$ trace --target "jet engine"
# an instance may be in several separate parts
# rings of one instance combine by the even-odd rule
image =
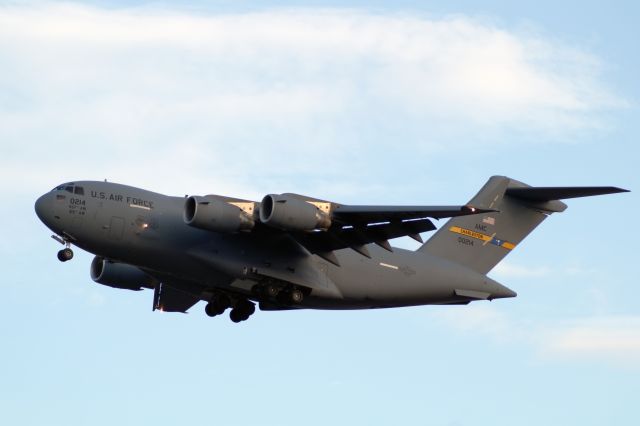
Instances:
[[[240,207],[222,198],[190,196],[186,199],[183,216],[184,220],[186,224],[194,227],[217,232],[232,232],[251,230],[255,224],[253,218],[244,210]],[[245,204],[253,211],[253,202],[238,202],[239,206]]]
[[[110,287],[137,291],[142,290],[142,287],[149,288],[154,288],[154,279],[139,268],[128,264],[114,262],[96,255],[91,264],[90,271],[91,278],[96,282]]]
[[[313,204],[302,197],[292,194],[269,194],[263,198],[260,209],[260,219],[262,223],[270,226],[287,230],[299,231],[326,230],[331,226],[331,218],[328,212],[322,211],[317,205]],[[328,205],[331,203],[320,202],[316,204]]]

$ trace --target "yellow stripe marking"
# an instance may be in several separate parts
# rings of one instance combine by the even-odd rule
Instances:
[[[483,241],[483,246],[487,245],[486,244],[494,241],[495,233],[491,236],[486,234],[456,226],[453,226],[448,229],[452,232],[469,237]],[[515,249],[516,245],[510,242],[504,241],[497,239],[494,245],[498,245],[506,249],[510,250]],[[497,244],[498,241],[501,244]]]
[[[484,246],[490,242],[490,240],[486,240],[483,242],[483,246]],[[491,236],[491,238],[492,240],[494,236],[495,238],[496,233],[493,233]]]

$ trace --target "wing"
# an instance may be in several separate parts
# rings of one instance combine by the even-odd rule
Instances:
[[[332,225],[327,231],[299,232],[290,232],[291,236],[312,253],[316,254],[337,265],[338,261],[332,251],[350,247],[364,256],[371,257],[365,245],[374,243],[392,252],[388,239],[408,236],[419,242],[423,242],[420,233],[435,230],[435,226],[430,219],[436,219],[483,213],[494,210],[479,209],[469,206],[367,206],[339,205],[332,211]]]
[[[284,235],[293,239],[297,250],[304,248],[303,252],[316,254],[337,265],[334,250],[350,248],[365,256],[370,257],[365,245],[375,243],[392,252],[388,239],[408,236],[422,243],[420,233],[437,229],[430,220],[490,212],[495,210],[479,209],[469,205],[453,206],[395,206],[345,205],[291,193],[265,195],[261,203],[213,195],[203,197],[189,196],[185,204],[184,219],[188,225],[216,232],[250,232],[273,242],[281,241]]]

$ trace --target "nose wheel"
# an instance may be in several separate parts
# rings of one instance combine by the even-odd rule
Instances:
[[[74,255],[73,250],[69,248],[66,248],[57,252],[57,257],[59,261],[64,262],[68,261],[72,259]]]
[[[68,261],[72,259],[74,255],[73,250],[70,248],[71,244],[69,240],[60,237],[56,235],[52,235],[53,239],[66,246],[67,247],[57,252],[57,257],[59,261],[64,262]]]

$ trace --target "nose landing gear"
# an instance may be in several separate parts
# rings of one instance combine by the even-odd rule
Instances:
[[[58,235],[52,235],[51,237],[55,240],[62,244],[66,246],[66,248],[61,250],[57,252],[57,257],[59,261],[64,262],[68,261],[72,259],[74,255],[73,250],[69,247],[71,247],[71,243],[68,239],[59,237]]]
[[[74,255],[73,251],[69,248],[66,248],[61,250],[57,252],[57,257],[59,261],[64,262],[68,261],[72,259]]]

